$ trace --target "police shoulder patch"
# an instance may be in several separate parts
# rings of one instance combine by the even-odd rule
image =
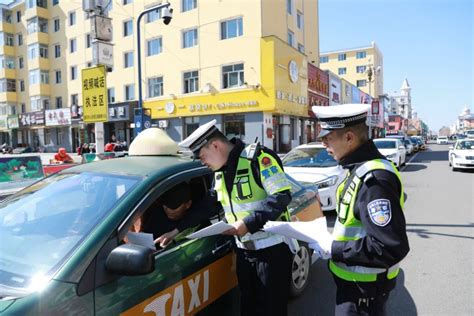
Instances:
[[[387,199],[378,199],[372,201],[367,204],[368,213],[370,218],[373,223],[379,226],[386,226],[390,222],[392,214],[390,201]]]
[[[267,167],[271,165],[272,163],[271,159],[268,157],[263,157],[262,162],[263,166]]]

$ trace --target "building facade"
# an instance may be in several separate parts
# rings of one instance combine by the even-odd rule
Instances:
[[[146,15],[142,21],[142,67],[144,107],[151,109],[153,123],[165,129],[178,142],[201,124],[215,118],[228,136],[241,136],[249,143],[257,137],[266,145],[278,151],[285,151],[307,138],[305,131],[312,123],[309,115],[307,66],[308,60],[319,63],[318,17],[318,3],[312,0],[253,0],[241,2],[216,0],[170,0],[174,12],[171,25],[163,25],[160,12],[154,11]],[[94,65],[94,44],[91,35],[91,20],[78,1],[36,0],[17,1],[2,6],[2,20],[0,24],[0,57],[3,61],[0,76],[3,83],[0,93],[0,138],[15,144],[28,144],[36,149],[52,151],[62,146],[72,150],[83,142],[94,142],[94,125],[82,123],[81,70]],[[109,121],[104,124],[105,142],[115,139],[129,143],[133,137],[133,110],[137,106],[138,84],[136,22],[139,14],[157,3],[153,1],[128,0],[124,1],[109,1],[105,11],[112,20],[113,66],[107,74]]]
[[[375,98],[383,94],[383,55],[374,41],[371,45],[363,47],[337,50],[326,52],[321,52],[320,57],[320,65],[321,69],[328,70],[336,74],[341,78],[355,85],[365,93]],[[369,69],[372,69],[371,79],[369,83]]]

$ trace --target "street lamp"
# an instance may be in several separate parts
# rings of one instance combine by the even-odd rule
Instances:
[[[162,19],[164,24],[167,25],[171,22],[173,9],[170,7],[170,3],[163,3],[165,4],[160,4],[145,10],[139,14],[136,25],[137,31],[137,42],[138,64],[138,91],[139,95],[138,106],[138,111],[140,115],[140,120],[137,122],[135,122],[135,128],[136,134],[140,133],[143,129],[143,108],[142,85],[141,60],[141,39],[140,24],[142,17],[146,14],[154,11],[158,12],[163,9]]]

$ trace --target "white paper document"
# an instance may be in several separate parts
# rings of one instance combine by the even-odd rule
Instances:
[[[148,233],[132,232],[128,232],[127,234],[127,238],[129,243],[135,244],[147,247],[153,249],[151,250],[156,250],[156,248],[153,237],[153,234]]]
[[[206,237],[208,236],[220,234],[234,227],[234,226],[221,221],[218,222],[210,226],[204,228],[198,231],[186,236],[186,238],[191,239]]]
[[[330,234],[327,229],[326,217],[323,216],[312,221],[306,222],[291,222],[271,221],[267,222],[264,226],[264,230],[271,233],[278,234],[295,239],[309,243],[317,242],[317,237],[321,238],[322,236],[326,237]]]

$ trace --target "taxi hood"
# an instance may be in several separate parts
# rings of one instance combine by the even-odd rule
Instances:
[[[146,156],[169,155],[177,155],[179,148],[176,142],[174,142],[164,130],[157,128],[148,128],[141,132],[133,141],[130,145],[129,150],[129,156]]]

